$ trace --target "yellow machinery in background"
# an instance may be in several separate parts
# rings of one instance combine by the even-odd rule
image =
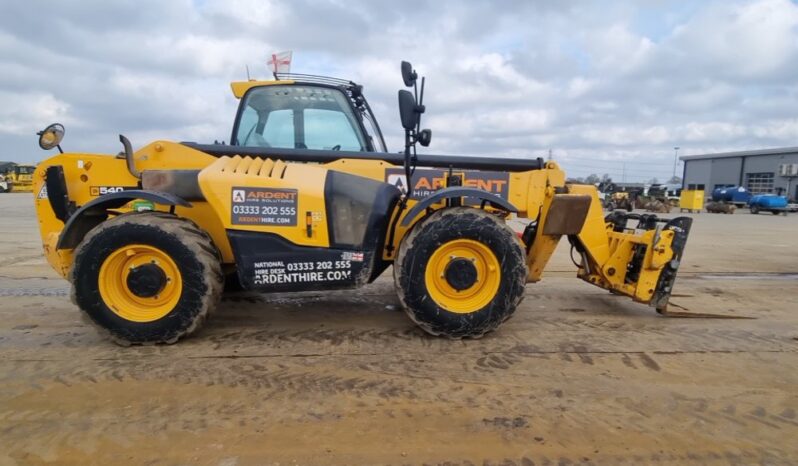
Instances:
[[[10,166],[5,173],[0,174],[0,192],[32,192],[33,188],[33,175],[36,167],[32,165],[17,165],[15,164]]]
[[[416,154],[416,145],[428,146],[432,133],[420,126],[424,85],[408,62],[402,62],[402,78],[410,90],[399,90],[399,110],[406,141],[403,153],[389,152],[360,85],[345,80],[307,75],[275,75],[275,80],[232,83],[233,94],[240,100],[230,144],[153,142],[134,152],[127,138],[120,136],[124,150],[118,155],[64,153],[40,163],[33,180],[37,212],[45,254],[52,267],[71,282],[74,303],[98,326],[121,344],[171,343],[196,330],[217,303],[226,284],[263,293],[355,288],[371,282],[391,266],[398,296],[408,316],[426,332],[451,338],[480,337],[510,318],[525,295],[525,284],[539,281],[561,237],[569,240],[577,278],[665,312],[691,225],[691,218],[660,219],[655,215],[616,211],[605,217],[595,186],[565,183],[565,174],[552,160]],[[55,123],[40,133],[41,148],[59,147],[65,128]],[[529,220],[523,232],[515,233],[505,221],[512,216]]]
[[[605,203],[605,207],[609,210],[613,211],[616,210],[626,210],[630,212],[634,210],[634,201],[630,195],[630,193],[625,191],[617,191],[611,193],[609,197]]]
[[[705,197],[704,185],[700,184],[689,184],[686,189],[681,190],[679,206],[682,212],[686,211],[691,212],[700,213],[704,207],[704,195]]]

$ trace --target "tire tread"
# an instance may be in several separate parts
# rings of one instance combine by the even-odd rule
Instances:
[[[203,278],[206,283],[208,290],[203,297],[199,312],[193,318],[189,325],[168,338],[156,341],[133,342],[119,336],[96,322],[81,308],[81,317],[114,342],[122,346],[137,344],[149,345],[159,343],[172,344],[196,331],[207,319],[220,300],[223,288],[223,277],[219,253],[208,234],[191,221],[165,212],[131,212],[114,217],[100,224],[88,233],[75,250],[72,266],[69,276],[71,287],[70,298],[73,304],[77,305],[75,278],[75,265],[82,261],[93,238],[113,228],[126,224],[131,224],[151,226],[178,237],[185,246],[194,253],[196,259],[204,269]]]
[[[454,340],[465,338],[477,339],[494,330],[502,323],[511,318],[517,307],[523,300],[525,295],[524,290],[525,281],[528,273],[527,266],[520,241],[512,229],[495,215],[480,209],[469,207],[454,207],[438,210],[418,222],[401,242],[394,265],[394,279],[398,297],[406,314],[417,325],[426,332],[432,335],[445,337]],[[412,250],[416,242],[433,223],[444,221],[450,216],[461,216],[464,215],[473,215],[480,219],[487,219],[496,226],[507,241],[518,245],[522,259],[519,265],[524,270],[516,276],[523,277],[524,282],[513,288],[520,291],[510,298],[508,305],[509,312],[500,320],[491,325],[476,329],[466,334],[451,334],[436,330],[431,324],[420,320],[409,306],[407,302],[406,291],[401,283],[401,277],[404,272],[403,267],[408,251]]]

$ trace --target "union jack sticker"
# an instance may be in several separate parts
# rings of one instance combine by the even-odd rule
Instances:
[[[364,258],[364,253],[362,252],[351,252],[347,251],[342,253],[342,260],[346,260],[354,262],[363,262]]]

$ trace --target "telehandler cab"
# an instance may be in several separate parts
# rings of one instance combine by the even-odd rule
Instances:
[[[399,110],[405,134],[404,153],[389,153],[361,86],[349,81],[306,75],[275,75],[275,80],[234,82],[231,89],[240,102],[229,144],[204,144],[155,141],[134,152],[127,138],[120,136],[124,150],[117,156],[82,153],[61,153],[38,165],[33,181],[44,253],[52,267],[71,282],[73,302],[98,326],[120,344],[172,343],[196,330],[218,302],[226,280],[234,277],[243,289],[271,292],[353,288],[372,282],[392,264],[397,293],[409,317],[428,333],[454,338],[482,336],[509,319],[524,296],[525,284],[538,281],[561,236],[568,237],[579,279],[665,311],[691,224],[691,218],[660,219],[653,215],[613,212],[605,218],[594,186],[565,183],[565,173],[553,161],[416,154],[416,145],[428,146],[432,132],[421,129],[424,85],[408,62],[402,62],[402,78],[411,91],[399,90]],[[65,129],[56,123],[39,133],[42,149],[59,148]],[[512,215],[532,220],[519,236],[504,221]]]

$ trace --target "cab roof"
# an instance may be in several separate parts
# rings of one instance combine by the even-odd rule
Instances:
[[[270,80],[266,81],[252,80],[247,81],[231,82],[231,87],[233,94],[237,99],[241,99],[247,91],[254,87],[277,85],[283,85],[294,84],[294,81],[288,80]]]
[[[234,95],[237,99],[241,99],[247,91],[254,87],[277,85],[301,84],[306,85],[319,85],[339,87],[346,91],[351,95],[355,94],[360,95],[363,87],[351,81],[338,78],[323,76],[292,73],[274,73],[274,80],[253,80],[232,82],[231,87]]]

